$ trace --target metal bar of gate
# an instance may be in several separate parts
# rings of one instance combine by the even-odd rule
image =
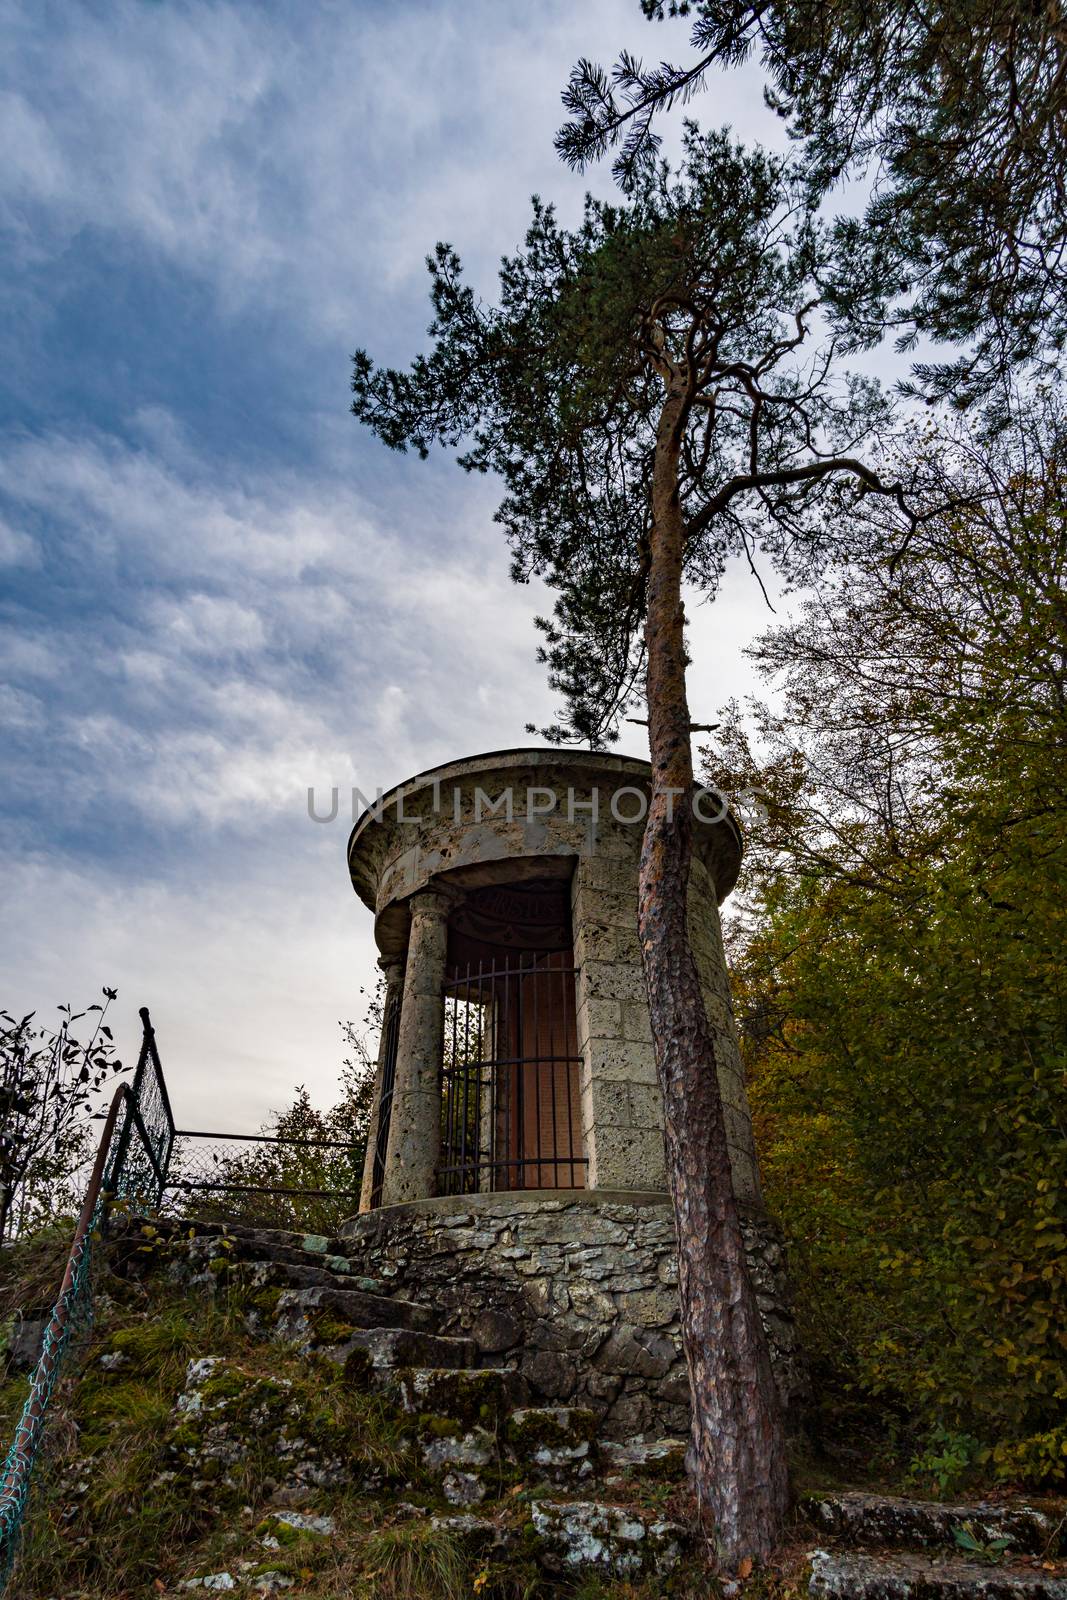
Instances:
[[[573,964],[545,966],[546,952],[524,952],[504,964],[479,961],[477,971],[455,968],[443,987],[445,999],[452,1007],[452,1046],[442,1063],[443,1121],[439,1179],[443,1193],[475,1192],[487,1182],[493,1189],[573,1185],[587,1158],[577,1153],[574,1127],[575,1079],[581,1060],[573,1030],[573,997],[568,1005],[567,984],[575,982]],[[489,1116],[483,1118],[483,1095]]]

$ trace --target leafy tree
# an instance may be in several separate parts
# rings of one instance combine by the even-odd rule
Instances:
[[[34,1012],[17,1019],[6,1011],[0,1011],[0,1242],[37,1228],[52,1218],[76,1207],[80,1197],[75,1193],[77,1178],[92,1151],[90,1120],[98,1092],[124,1067],[115,1055],[111,1031],[104,1019],[116,991],[104,988],[105,1004],[94,1004],[75,1014],[67,1004],[59,1007],[61,1020],[57,1031],[36,1024]],[[76,1025],[86,1020],[87,1036],[79,1037]]]
[[[768,99],[802,149],[816,191],[846,177],[874,176],[865,216],[838,223],[853,260],[850,314],[859,333],[872,341],[894,328],[908,348],[919,334],[970,347],[957,361],[919,364],[915,377],[926,394],[967,400],[985,393],[1022,361],[1059,362],[1067,329],[1067,273],[1064,259],[1067,194],[1061,178],[1067,158],[1067,27],[1059,0],[1047,5],[1017,0],[936,0],[922,7],[905,0],[846,0],[831,6],[814,0],[640,0],[648,18],[692,16],[693,60],[645,68],[628,53],[621,55],[611,75],[585,59],[575,67],[563,100],[572,117],[556,138],[562,157],[578,167],[621,144],[615,172],[628,184],[656,146],[655,114],[701,90],[710,68],[732,66],[758,52],[769,82]]]
[[[354,357],[354,412],[394,448],[465,444],[461,466],[499,474],[506,492],[498,514],[512,544],[514,577],[542,576],[559,593],[543,653],[568,712],[548,736],[610,739],[643,676],[654,782],[640,869],[639,922],[666,1128],[668,1178],[679,1228],[682,1329],[693,1389],[693,1476],[728,1564],[768,1552],[782,1525],[787,1495],[781,1428],[764,1338],[747,1272],[732,1183],[713,1050],[685,924],[693,820],[685,803],[693,783],[681,585],[685,578],[712,593],[728,555],[761,547],[789,575],[809,572],[863,495],[884,496],[906,515],[905,481],[887,481],[854,454],[858,442],[890,427],[891,413],[875,384],[837,374],[838,340],[816,317],[836,261],[804,187],[782,160],[688,128],[681,174],[645,167],[624,207],[587,200],[582,226],[568,233],[538,199],[523,249],[502,263],[499,307],[485,306],[463,282],[458,256],[443,244],[430,261],[434,347],[406,372],[377,369],[364,351]]]
[[[1067,419],[1057,392],[1018,397],[991,429],[962,426],[952,435],[926,436],[928,515],[920,515],[904,549],[876,501],[865,501],[852,517],[853,551],[789,625],[768,630],[749,651],[761,672],[783,686],[776,708],[753,701],[746,717],[735,703],[727,708],[709,759],[723,784],[761,788],[764,817],[749,839],[741,886],[758,896],[784,876],[815,881],[845,876],[861,887],[889,889],[866,854],[869,839],[893,841],[903,828],[941,842],[967,823],[975,774],[982,772],[987,796],[996,784],[1016,796],[1012,815],[1025,822],[1024,799],[1053,816],[1067,808],[1062,756],[1067,737],[1067,488]]]
[[[762,785],[767,819],[750,834],[748,907],[734,971],[766,1179],[793,1238],[808,1342],[829,1383],[854,1397],[873,1396],[926,1439],[915,1469],[937,1482],[982,1464],[1004,1480],[1054,1484],[1067,1477],[1067,1344],[1067,1053],[1062,968],[1067,897],[1067,523],[1064,476],[1067,429],[1056,403],[1030,401],[999,439],[961,437],[942,457],[945,472],[989,490],[963,513],[924,522],[890,574],[879,527],[869,527],[845,576],[826,586],[795,622],[765,634],[753,653],[782,689],[782,708],[727,718],[710,764],[716,780]]]

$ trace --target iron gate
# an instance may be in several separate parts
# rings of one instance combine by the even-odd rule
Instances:
[[[570,952],[514,952],[502,961],[455,966],[444,987],[445,1033],[442,1073],[442,1139],[438,1181],[442,1195],[507,1190],[585,1187],[586,1164],[582,1138],[573,959]]]

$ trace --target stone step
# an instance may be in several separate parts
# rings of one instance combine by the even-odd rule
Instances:
[[[346,1366],[352,1380],[366,1384],[375,1369],[424,1368],[470,1368],[477,1358],[477,1346],[472,1339],[436,1335],[432,1330],[437,1318],[422,1306],[345,1289],[309,1288],[282,1291],[275,1306],[275,1337]]]
[[[254,1227],[247,1224],[165,1218],[118,1217],[112,1220],[108,1235],[121,1254],[133,1244],[137,1254],[146,1237],[187,1251],[191,1266],[201,1263],[215,1267],[222,1261],[268,1261],[315,1268],[361,1280],[369,1277],[361,1260],[352,1256],[340,1240],[325,1236]]]
[[[668,1575],[692,1540],[688,1530],[653,1513],[598,1500],[560,1502],[541,1500],[530,1505],[531,1524],[524,1532],[516,1524],[469,1512],[431,1516],[431,1526],[450,1533],[473,1553],[516,1548],[533,1549],[538,1562],[555,1578],[575,1579],[584,1573],[621,1578]],[[537,1543],[531,1547],[528,1534],[534,1533]]]
[[[482,1503],[489,1492],[489,1480],[500,1455],[496,1433],[480,1426],[464,1432],[439,1433],[421,1441],[420,1454],[424,1469],[439,1480],[443,1496],[452,1506],[469,1507]]]
[[[345,1348],[349,1372],[355,1376],[355,1364],[350,1360],[352,1354],[362,1354],[369,1363],[369,1369],[389,1369],[427,1367],[461,1369],[469,1368],[477,1355],[477,1347],[471,1339],[444,1336],[400,1328],[377,1327],[355,1332]]]
[[[967,1525],[980,1543],[987,1545],[998,1539],[1009,1539],[1011,1553],[1054,1553],[1058,1547],[1060,1519],[1025,1503],[938,1503],[856,1491],[805,1494],[799,1502],[802,1510],[819,1531],[856,1545],[878,1545],[896,1548],[941,1548],[961,1554],[955,1534]]]
[[[535,1501],[530,1506],[533,1531],[543,1543],[539,1558],[549,1571],[560,1575],[591,1571],[626,1579],[644,1574],[661,1576],[671,1571],[681,1557],[688,1540],[687,1531],[678,1524],[632,1508],[591,1500],[567,1502]]]
[[[448,1418],[467,1428],[478,1426],[493,1429],[500,1427],[509,1414],[528,1399],[528,1385],[518,1372],[500,1368],[472,1368],[414,1367],[397,1371],[382,1368],[373,1374],[373,1385],[389,1402],[408,1414]]]
[[[685,1474],[685,1460],[687,1440],[679,1438],[665,1438],[657,1440],[624,1442],[604,1440],[599,1443],[600,1467],[605,1474],[628,1474],[636,1477],[667,1481],[681,1480]]]
[[[508,1409],[502,1428],[500,1413],[482,1403],[478,1420],[471,1421],[472,1405],[467,1404],[467,1417],[460,1421],[443,1412],[420,1415],[420,1454],[424,1469],[439,1480],[442,1496],[456,1507],[471,1507],[500,1494],[500,1469],[503,1460],[518,1465],[524,1478],[549,1479],[556,1483],[580,1481],[593,1474],[596,1420],[592,1412],[565,1407]],[[437,1378],[438,1402],[454,1408],[454,1401]]]
[[[1015,1564],[981,1563],[904,1551],[885,1553],[815,1550],[808,1556],[813,1570],[808,1592],[817,1600],[1067,1600],[1067,1577]]]
[[[349,1336],[347,1331],[334,1338],[322,1337],[327,1325],[340,1329],[371,1329],[402,1330],[430,1334],[435,1331],[438,1319],[435,1313],[419,1304],[365,1292],[357,1288],[339,1287],[332,1285],[286,1289],[279,1297],[275,1314],[276,1323],[280,1329],[283,1324],[297,1330],[301,1321],[312,1330],[319,1329],[318,1343],[333,1344],[342,1342]],[[292,1336],[299,1339],[302,1333],[295,1331]]]
[[[361,1281],[370,1276],[363,1271],[361,1263],[346,1257],[326,1252],[314,1252],[287,1245],[266,1247],[252,1240],[234,1240],[236,1247],[231,1253],[238,1260],[267,1260],[276,1265],[287,1265],[328,1272],[339,1278],[353,1278]]]
[[[435,1515],[430,1518],[430,1524],[435,1530],[446,1532],[461,1543],[470,1554],[483,1553],[488,1550],[506,1550],[516,1543],[513,1530],[491,1519],[468,1513],[459,1513],[448,1515]]]
[[[344,1292],[355,1291],[380,1298],[389,1298],[390,1285],[381,1279],[360,1276],[349,1272],[341,1273],[324,1265],[278,1259],[260,1260],[250,1258],[236,1263],[237,1270],[245,1272],[250,1286],[254,1288],[276,1287],[307,1288],[317,1287],[335,1289]]]
[[[172,1237],[185,1237],[191,1242],[227,1239],[232,1244],[229,1253],[240,1259],[253,1258],[323,1266],[334,1272],[362,1274],[361,1264],[347,1252],[345,1241],[335,1237],[256,1227],[250,1224],[212,1222],[186,1218],[180,1222],[157,1222],[152,1225]]]
[[[597,1419],[595,1413],[585,1408],[561,1407],[529,1407],[513,1411],[504,1426],[504,1441],[509,1458],[524,1469],[559,1481],[573,1481],[587,1478],[593,1473],[597,1459]]]

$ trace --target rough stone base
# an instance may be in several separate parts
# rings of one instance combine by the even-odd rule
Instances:
[[[680,1347],[675,1233],[668,1201],[663,1194],[585,1190],[556,1192],[550,1199],[526,1193],[476,1195],[416,1202],[364,1214],[344,1224],[342,1233],[368,1273],[390,1283],[390,1292],[434,1307],[442,1316],[441,1332],[472,1337],[484,1362],[518,1369],[538,1399],[589,1407],[601,1420],[601,1436],[613,1439],[685,1433],[689,1423],[687,1374]],[[744,1221],[749,1260],[787,1415],[795,1420],[807,1388],[791,1313],[782,1242],[770,1218],[752,1215]]]

